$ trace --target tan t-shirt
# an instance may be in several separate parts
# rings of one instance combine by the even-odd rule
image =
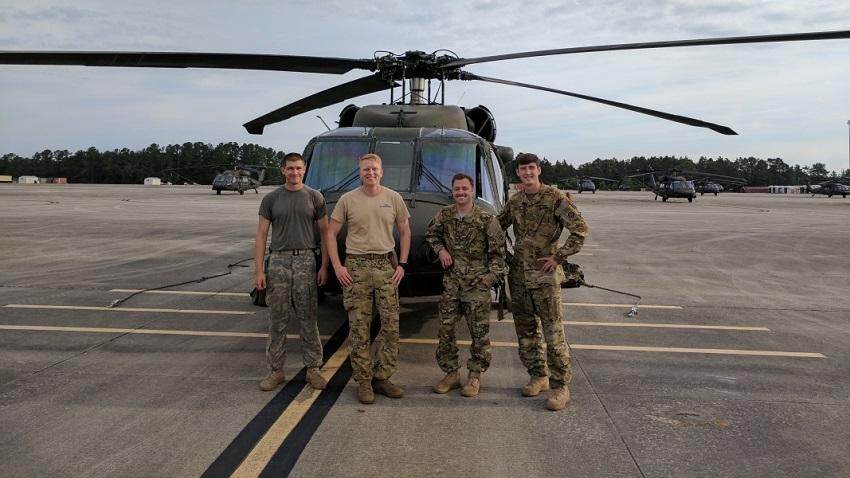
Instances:
[[[400,194],[392,190],[382,186],[380,192],[375,196],[369,196],[360,188],[348,192],[342,195],[334,208],[331,219],[343,224],[347,224],[346,249],[346,254],[388,253],[394,249],[395,243],[392,233],[394,224],[408,219],[410,215]]]

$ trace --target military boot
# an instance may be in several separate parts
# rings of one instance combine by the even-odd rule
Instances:
[[[562,410],[570,401],[570,393],[568,388],[566,386],[552,389],[550,397],[546,403],[546,408],[553,411]]]
[[[359,401],[364,404],[371,404],[375,401],[375,396],[370,382],[361,382],[358,389],[357,396]]]
[[[386,396],[390,398],[402,398],[403,394],[403,390],[399,387],[394,384],[388,379],[384,380],[374,379],[372,381],[372,386],[375,393],[381,394]]]
[[[324,390],[327,386],[327,381],[322,377],[320,372],[317,367],[312,367],[307,369],[306,377],[308,382],[313,389],[320,390]]]
[[[541,391],[549,389],[549,379],[545,376],[541,377],[532,375],[527,385],[523,387],[522,391],[522,395],[528,397],[533,397],[538,395]]]
[[[478,395],[480,391],[480,372],[474,372],[470,371],[468,375],[468,381],[463,387],[461,391],[461,395],[465,397],[474,397]]]
[[[279,370],[275,371],[271,371],[267,377],[261,381],[259,386],[262,391],[271,391],[277,388],[281,384],[285,381],[285,376],[283,370]]]
[[[445,375],[446,376],[433,386],[433,392],[440,394],[444,394],[452,390],[460,387],[460,382],[459,373],[457,369]]]

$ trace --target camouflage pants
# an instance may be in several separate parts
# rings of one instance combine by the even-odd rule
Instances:
[[[558,388],[570,383],[572,375],[570,357],[567,347],[564,329],[561,319],[560,289],[556,286],[531,289],[526,288],[522,280],[510,273],[509,283],[514,321],[518,342],[520,359],[531,376],[546,376],[548,362],[548,374],[552,388]],[[543,342],[544,336],[546,345],[546,359],[544,360]]]
[[[323,353],[317,323],[317,290],[315,256],[309,252],[295,256],[290,252],[273,252],[270,257],[267,275],[267,287],[266,298],[269,309],[269,334],[266,351],[269,366],[271,370],[282,370],[285,362],[286,330],[291,318],[298,320],[302,342],[302,354],[305,367],[321,367]]]
[[[467,369],[471,372],[485,372],[489,367],[492,355],[489,335],[490,295],[489,290],[474,286],[471,290],[464,291],[459,287],[451,287],[451,281],[444,280],[444,290],[439,307],[440,326],[438,336],[438,344],[435,355],[439,366],[443,372],[449,373],[459,369],[458,347],[456,337],[456,325],[461,317],[465,317],[471,338],[470,357],[467,362]]]
[[[348,255],[345,264],[353,280],[353,284],[343,289],[343,301],[349,320],[351,352],[350,356],[354,380],[359,383],[368,382],[373,378],[381,380],[388,379],[396,372],[399,342],[399,310],[398,291],[391,282],[394,269],[389,255],[367,254],[369,255]],[[381,329],[375,342],[376,350],[374,364],[372,359],[370,337],[370,329],[375,307],[380,317]]]

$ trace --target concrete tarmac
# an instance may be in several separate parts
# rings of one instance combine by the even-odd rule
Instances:
[[[435,364],[436,298],[402,299],[400,365],[394,381],[406,389],[404,399],[378,398],[371,407],[358,403],[345,358],[345,317],[339,296],[330,296],[320,307],[319,327],[324,339],[330,388],[321,394],[304,387],[298,335],[288,341],[287,384],[276,392],[259,392],[258,382],[265,374],[266,310],[251,305],[253,239],[260,198],[272,189],[218,196],[202,186],[0,185],[0,476],[352,476],[849,476],[850,468],[850,199],[729,193],[686,200],[653,201],[651,193],[600,192],[573,196],[592,229],[584,250],[572,260],[581,264],[590,283],[643,296],[637,318],[627,318],[630,298],[595,289],[563,289],[564,317],[573,359],[572,403],[561,413],[544,409],[545,397],[525,398],[518,391],[529,378],[519,361],[511,316],[499,323],[492,314],[493,361],[478,398],[433,394],[430,386],[443,375]],[[106,306],[136,290],[188,282],[157,293],[141,293],[112,309]],[[469,338],[461,324],[458,337]]]

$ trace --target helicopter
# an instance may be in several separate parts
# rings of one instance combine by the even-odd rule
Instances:
[[[618,183],[618,181],[613,179],[598,177],[587,176],[583,176],[576,179],[577,191],[580,195],[584,191],[589,191],[593,193],[591,194],[596,194],[597,187],[593,180],[611,182]]]
[[[253,189],[257,195],[258,189],[262,184],[265,177],[266,167],[255,165],[247,165],[240,163],[236,163],[232,168],[223,171],[215,176],[212,182],[212,188],[219,196],[223,190],[236,191],[242,196],[246,190]]]
[[[719,175],[712,175],[694,180],[695,189],[701,196],[707,193],[711,194],[712,193],[716,196],[721,192],[725,191],[729,187],[734,188],[738,188],[746,184],[746,181],[740,178],[735,178],[729,177],[725,178]]]
[[[815,185],[806,185],[807,192],[811,193],[813,198],[818,194],[825,195],[830,198],[834,195],[840,195],[845,199],[850,192],[850,187],[837,181],[828,180]]]
[[[747,183],[743,178],[739,178],[695,171],[682,171],[673,169],[666,173],[659,174],[659,171],[653,170],[628,176],[629,178],[638,177],[649,177],[656,200],[660,197],[664,203],[670,198],[684,198],[691,202],[695,199],[697,192],[701,189],[701,193],[708,192],[714,192],[715,196],[722,188],[717,182],[726,182],[741,185]],[[706,191],[706,185],[711,184],[716,191],[712,190]],[[682,174],[687,174],[698,179],[690,180]],[[702,184],[696,187],[695,183]],[[659,178],[656,180],[657,173]]]
[[[458,172],[468,173],[476,182],[476,203],[494,214],[501,210],[508,196],[507,172],[513,158],[513,148],[495,144],[497,129],[494,115],[483,105],[470,108],[445,104],[446,81],[476,81],[525,88],[577,98],[716,132],[725,135],[737,135],[730,127],[697,119],[555,88],[478,75],[463,69],[471,65],[515,59],[583,53],[715,45],[844,39],[850,38],[850,30],[838,31],[712,38],[573,47],[464,58],[449,50],[438,50],[431,53],[413,50],[402,53],[375,52],[372,58],[361,59],[311,56],[224,53],[172,52],[92,52],[0,51],[0,64],[162,68],[220,68],[331,74],[344,74],[352,70],[367,70],[370,74],[324,90],[291,103],[244,123],[250,134],[262,134],[265,127],[304,113],[372,93],[389,91],[389,102],[379,105],[345,106],[340,113],[338,127],[312,138],[305,147],[303,156],[307,164],[306,184],[322,192],[330,210],[344,192],[358,187],[357,158],[369,152],[382,156],[384,173],[382,184],[400,192],[411,213],[412,244],[409,260],[410,270],[400,288],[402,295],[432,295],[440,292],[442,270],[424,240],[427,225],[440,208],[451,203],[451,177]],[[340,252],[344,251],[344,230],[339,236]]]

